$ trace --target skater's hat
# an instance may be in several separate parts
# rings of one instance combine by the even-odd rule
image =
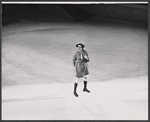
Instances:
[[[81,43],[79,43],[77,44],[76,45],[77,48],[79,44],[80,45],[81,45],[83,49],[85,46],[85,45]]]

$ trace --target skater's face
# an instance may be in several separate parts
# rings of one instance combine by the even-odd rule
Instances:
[[[77,45],[79,46],[77,47],[79,51],[82,51],[82,46],[81,45]]]

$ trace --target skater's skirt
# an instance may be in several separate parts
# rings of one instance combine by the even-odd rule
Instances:
[[[85,76],[85,75],[89,75],[88,64],[83,62],[81,63],[76,63],[75,68],[75,77],[81,78]]]

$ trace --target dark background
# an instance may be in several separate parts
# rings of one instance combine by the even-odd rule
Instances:
[[[48,13],[58,15],[63,16],[71,20],[72,21],[78,21],[78,22],[86,20],[94,16],[97,16],[111,18],[123,20],[140,22],[145,23],[149,22],[148,21],[148,4],[107,4],[109,5],[103,4],[96,4],[98,5],[92,4],[2,4],[2,24],[8,24],[19,21],[19,19],[33,19],[36,17],[40,18],[41,16],[42,18],[44,13]],[[34,17],[30,14],[34,12],[35,13]]]

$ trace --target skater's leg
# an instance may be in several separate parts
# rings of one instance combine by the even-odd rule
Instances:
[[[90,93],[90,92],[87,88],[88,75],[84,76],[84,87],[83,91]]]
[[[77,78],[75,79],[74,88],[74,94],[77,98],[78,96],[78,95],[76,91],[77,90],[78,82],[79,78]]]
[[[83,77],[84,81],[88,81],[88,79],[89,75],[86,75]]]
[[[76,77],[75,82],[76,83],[78,83],[79,79],[79,78]]]

